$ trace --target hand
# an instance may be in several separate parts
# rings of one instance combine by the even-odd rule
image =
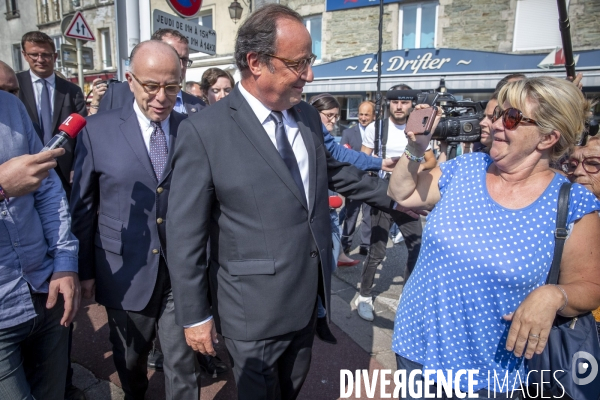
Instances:
[[[93,299],[95,295],[95,279],[88,279],[90,280],[86,280],[80,281],[82,296],[85,299]]]
[[[423,216],[427,216],[428,212],[426,210],[422,209],[412,209],[405,207],[401,206],[397,204],[394,209],[398,211],[402,212],[412,217],[413,218],[420,218],[421,214]]]
[[[394,157],[390,158],[387,158],[382,160],[382,170],[383,170],[387,172],[392,172],[397,163],[400,158],[401,157]]]
[[[581,90],[583,89],[582,81],[583,75],[583,73],[578,73],[574,79],[572,76],[568,76],[567,79],[568,80],[572,82]]]
[[[57,163],[55,158],[62,156],[66,151],[61,148],[32,155],[27,154],[12,158],[0,165],[0,184],[8,197],[19,197],[35,191],[39,188],[42,182],[49,174],[49,170],[56,167]]]
[[[562,292],[557,288],[552,285],[546,285],[533,290],[519,306],[516,311],[507,315],[503,316],[504,319],[512,322],[506,342],[506,349],[513,352],[516,357],[521,357],[525,350],[525,358],[531,359],[534,353],[541,354],[547,343],[552,324],[556,316],[557,311],[562,305],[564,300]]]
[[[216,351],[214,350],[213,343],[218,343],[217,334],[213,319],[212,319],[200,325],[184,329],[187,344],[194,350],[206,355],[216,356]]]
[[[68,327],[79,309],[81,292],[78,274],[73,272],[56,272],[52,274],[49,286],[49,291],[46,305],[47,309],[53,308],[56,304],[58,293],[62,293],[64,300],[64,313],[60,323],[63,326]]]
[[[408,139],[408,143],[407,147],[412,154],[416,156],[422,156],[425,152],[428,146],[432,136],[437,127],[442,116],[443,111],[441,107],[437,107],[437,111],[434,123],[428,135],[416,135],[412,132],[405,132]],[[427,104],[419,104],[415,106],[414,111],[422,109],[430,108],[431,106]]]
[[[107,84],[103,82],[99,83],[103,80],[100,78],[95,78],[92,83],[93,87],[93,93],[92,104],[94,105],[98,105],[105,93],[107,89]]]

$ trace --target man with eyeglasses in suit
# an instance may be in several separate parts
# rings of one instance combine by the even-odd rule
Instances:
[[[175,323],[171,284],[166,259],[165,218],[171,178],[170,162],[179,124],[186,117],[173,109],[180,86],[180,60],[173,47],[155,39],[138,44],[132,51],[130,71],[126,73],[127,82],[135,97],[123,107],[89,117],[87,125],[79,135],[76,153],[74,184],[71,204],[73,233],[80,239],[79,264],[83,298],[93,298],[106,307],[114,360],[126,399],[143,399],[148,386],[146,363],[153,340],[158,334],[164,354],[166,400],[197,400],[199,396],[199,366],[194,353],[186,344],[182,327]]]

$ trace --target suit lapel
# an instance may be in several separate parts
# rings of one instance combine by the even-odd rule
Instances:
[[[167,163],[163,172],[163,175],[159,182],[159,187],[164,180],[168,177],[171,172],[171,164],[172,156],[175,146],[177,134],[177,130],[180,123],[185,117],[184,115],[176,112],[172,111],[170,116],[169,125],[169,147],[168,154]]]
[[[146,146],[144,142],[143,138],[137,117],[133,109],[133,103],[127,103],[123,108],[121,114],[121,118],[124,122],[120,125],[120,129],[126,140],[141,163],[152,178],[157,181],[155,173],[150,160]]]
[[[284,183],[293,193],[303,206],[308,209],[305,196],[301,193],[292,176],[273,143],[250,106],[246,101],[236,85],[231,94],[224,99],[229,100],[232,118],[237,124],[239,128],[259,153]]]
[[[309,174],[309,191],[308,195],[309,205],[309,210],[313,210],[314,206],[316,186],[316,157],[315,146],[311,131],[308,123],[307,116],[302,113],[300,107],[296,105],[288,110],[288,111],[296,121],[303,139],[308,154]]]
[[[24,103],[28,109],[30,116],[32,116],[32,121],[39,125],[39,118],[37,110],[37,106],[35,101],[35,97],[31,80],[30,71],[25,71],[22,76],[24,78],[19,80],[20,88],[23,95],[22,98]]]
[[[53,108],[52,127],[54,132],[57,128],[62,108],[66,94],[68,90],[68,86],[67,82],[57,76],[56,75],[55,80],[54,103]]]

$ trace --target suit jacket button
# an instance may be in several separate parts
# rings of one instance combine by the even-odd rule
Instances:
[[[159,250],[157,249],[153,249],[152,252],[154,254],[158,254],[159,252]]]
[[[162,187],[158,187],[156,191],[157,191],[158,194],[161,194],[162,193],[164,189]]]
[[[314,218],[311,218],[310,221],[310,223],[313,223],[314,222]]]
[[[161,218],[157,218],[156,222],[158,223],[156,224],[160,224],[159,225],[163,223],[163,219]]]
[[[311,251],[310,255],[312,259],[313,258],[316,258],[317,256],[317,251]]]

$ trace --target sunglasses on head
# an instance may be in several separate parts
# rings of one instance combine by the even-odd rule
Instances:
[[[511,130],[515,129],[522,122],[528,122],[537,125],[539,124],[536,121],[532,119],[524,117],[522,112],[515,108],[509,108],[502,110],[498,105],[494,110],[491,120],[492,122],[496,122],[500,118],[502,117],[502,121],[505,128]]]

